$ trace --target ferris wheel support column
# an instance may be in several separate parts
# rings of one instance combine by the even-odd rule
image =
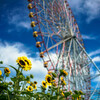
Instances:
[[[92,97],[96,91],[96,90],[98,86],[99,82],[98,83],[95,89],[89,99],[90,100],[91,100]]]
[[[78,86],[77,83],[77,78],[76,73],[77,75],[76,71],[77,67],[76,69],[76,58],[75,54],[76,56],[75,52],[76,54],[75,49],[75,41],[73,37],[73,50],[74,56],[73,54],[74,58],[74,62],[75,74],[75,90],[79,89],[76,87]]]
[[[75,39],[76,41],[83,50],[87,56],[96,68],[100,74],[100,71],[98,67],[97,66],[88,55],[84,48],[82,46],[77,39],[76,37]]]

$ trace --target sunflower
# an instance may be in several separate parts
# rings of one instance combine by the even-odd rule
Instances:
[[[2,75],[2,71],[0,69],[0,77]]]
[[[52,80],[52,79],[51,75],[46,75],[45,79],[47,83],[47,85],[49,85],[50,87]]]
[[[27,66],[27,62],[26,64],[23,58],[23,57],[18,57],[18,59],[16,61],[24,70]]]
[[[57,83],[53,82],[55,83],[52,83],[53,86],[57,86]]]
[[[33,87],[32,86],[28,86],[27,89],[27,91],[33,91]]]
[[[63,85],[66,85],[66,83],[64,79],[63,81],[61,81],[62,86]]]
[[[30,81],[27,81],[27,83],[30,83]]]
[[[51,81],[53,82],[57,81],[55,80],[55,79]]]
[[[79,95],[79,99],[81,99],[81,95]]]
[[[34,81],[34,84],[37,84],[37,81]]]
[[[62,82],[64,79],[63,77],[60,78]]]
[[[72,96],[72,91],[69,91],[71,94]]]
[[[34,87],[32,88],[36,90],[37,88],[36,84],[31,85]]]
[[[60,94],[63,96],[65,96],[63,92]]]
[[[48,74],[51,74],[52,72],[53,71],[48,71]]]
[[[64,70],[63,71],[63,75],[66,76],[69,74]]]
[[[79,93],[82,94],[84,93],[80,90]]]
[[[47,83],[44,81],[42,81],[42,86],[45,88],[47,88]]]
[[[5,68],[4,71],[5,73],[10,74],[11,73],[9,69],[10,68]]]
[[[63,76],[67,76],[68,74],[65,70],[61,69],[60,72],[60,76],[63,75]]]
[[[21,57],[17,57],[19,58],[15,61],[22,67],[22,69],[26,71],[31,69],[31,67],[32,65],[30,60],[28,59],[26,58],[28,57],[23,56]]]
[[[77,100],[79,100],[78,97]]]
[[[30,84],[32,87],[34,83],[32,82],[30,82]]]

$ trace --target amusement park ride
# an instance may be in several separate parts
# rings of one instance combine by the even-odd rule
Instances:
[[[73,91],[74,90],[81,90],[86,94],[85,96],[85,100],[100,100],[100,89],[98,88],[100,84],[100,83],[95,82],[97,83],[93,84],[93,80],[94,80],[98,77],[100,77],[100,70],[88,55],[85,49],[82,37],[80,33],[79,28],[72,12],[71,8],[70,8],[67,0],[28,0],[29,4],[28,5],[29,12],[30,10],[29,16],[31,20],[31,26],[33,30],[33,37],[35,38],[36,42],[36,46],[39,50],[40,54],[40,56],[43,60],[44,64],[44,67],[49,71],[56,72],[59,76],[59,69],[63,69],[67,71],[68,73],[68,77],[65,79],[67,83],[68,84],[64,87],[67,88],[69,92],[69,90]]]

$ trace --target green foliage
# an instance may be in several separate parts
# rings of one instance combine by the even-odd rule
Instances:
[[[16,68],[13,66],[9,65],[9,67],[13,69],[14,71],[15,69],[16,75],[10,78],[11,80],[8,82],[6,81],[9,76],[10,72],[11,73],[9,68],[3,67],[0,67],[4,69],[4,72],[1,72],[0,79],[0,100],[65,100],[69,97],[73,98],[73,100],[83,100],[84,95],[86,95],[81,91],[76,91],[76,90],[72,92],[68,91],[67,89],[63,89],[64,84],[62,84],[62,80],[64,81],[64,79],[60,80],[62,76],[65,77],[67,76],[67,72],[65,70],[61,69],[59,73],[60,73],[58,77],[58,83],[56,82],[55,81],[57,77],[57,74],[53,72],[49,74],[52,78],[50,79],[53,79],[49,82],[51,82],[51,86],[48,85],[48,88],[43,86],[42,83],[40,87],[39,87],[41,90],[41,92],[38,92],[37,90],[37,86],[36,88],[37,81],[36,84],[30,80],[34,78],[35,77],[31,74],[28,76],[24,76],[23,73],[24,68],[22,68],[18,63],[18,68]],[[5,68],[9,71],[7,73],[5,70]],[[0,64],[4,64],[2,63],[0,62]],[[47,85],[46,81],[45,82]],[[83,97],[81,97],[82,95]],[[5,74],[2,74],[3,73]]]

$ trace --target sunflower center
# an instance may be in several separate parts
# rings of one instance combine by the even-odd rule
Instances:
[[[31,87],[29,87],[29,90],[31,90]]]
[[[6,69],[6,72],[9,72],[9,69]]]
[[[25,62],[21,60],[19,61],[21,65],[25,65]]]
[[[35,85],[33,85],[33,88],[35,88]]]
[[[37,82],[33,82],[36,84],[37,84]]]
[[[48,83],[52,82],[51,81],[50,77],[47,78]]]
[[[26,59],[25,62],[27,62],[28,66],[29,64],[29,63]]]
[[[43,83],[44,87],[46,84],[47,83]]]

